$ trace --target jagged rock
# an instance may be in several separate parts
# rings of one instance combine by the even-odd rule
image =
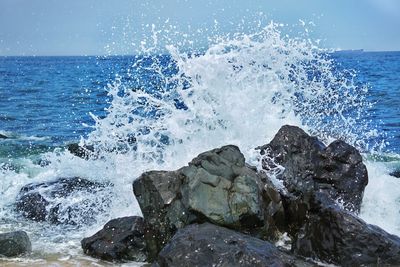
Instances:
[[[311,206],[307,221],[300,230],[294,242],[293,247],[294,252],[300,255],[307,257],[317,258],[329,263],[339,264],[341,266],[379,266],[383,265],[400,266],[400,238],[388,233],[376,226],[367,224],[362,220],[351,213],[342,209],[324,193],[316,193],[310,204]]]
[[[263,156],[262,163],[263,168],[270,174],[275,174],[277,178],[282,180],[286,190],[280,191],[284,210],[286,230],[293,239],[292,248],[295,253],[342,266],[367,266],[378,264],[400,265],[400,239],[387,233],[378,227],[367,224],[355,215],[360,209],[363,193],[368,181],[367,171],[358,150],[342,141],[335,141],[327,147],[316,138],[310,136],[298,127],[290,126],[283,126],[271,142],[259,148]]]
[[[277,249],[275,246],[268,242],[218,226],[208,223],[202,224],[193,224],[177,231],[175,235],[161,251],[152,266],[157,267],[180,266],[289,266],[316,266],[311,264]]]
[[[135,216],[127,217],[114,219],[110,221],[98,232],[91,237],[85,238],[81,241],[81,244],[85,254],[108,261],[133,261],[142,262],[146,261],[147,257],[146,247],[144,239],[144,223],[143,218]]]
[[[342,141],[335,141],[327,147],[315,137],[311,137],[298,127],[285,125],[278,132],[274,138],[270,143],[259,148],[264,157],[262,163],[263,168],[268,171],[273,171],[279,164],[285,169],[276,177],[282,180],[291,197],[303,199],[307,203],[309,199],[315,191],[322,191],[326,192],[334,199],[343,202],[343,206],[350,211],[359,212],[362,200],[364,190],[368,182],[368,176],[366,167],[362,162],[362,158],[359,152],[353,147]]]
[[[46,208],[50,203],[38,192],[33,192],[26,187],[23,187],[20,192],[20,194],[17,199],[16,205],[17,211],[21,212],[24,217],[31,219],[35,221],[45,221],[48,214]]]
[[[2,134],[0,134],[0,139],[8,139],[8,137]]]
[[[174,234],[180,228],[192,223],[210,222],[265,238],[273,237],[279,229],[274,220],[278,220],[284,217],[282,204],[279,193],[273,186],[266,181],[266,177],[259,175],[254,168],[247,166],[243,155],[236,146],[224,146],[224,147],[205,152],[201,154],[190,162],[189,165],[178,170],[169,172],[163,171],[153,171],[142,174],[133,184],[133,188],[145,219],[148,224],[145,236],[150,255],[150,259],[154,259],[157,254]]]
[[[26,232],[22,231],[17,231],[13,232],[5,233],[0,233],[0,256],[11,257],[18,256],[22,254],[31,252],[31,243],[29,238]]]
[[[105,184],[91,181],[77,177],[71,178],[61,178],[53,181],[41,183],[32,183],[22,187],[17,197],[16,204],[16,210],[20,212],[24,217],[37,221],[45,221],[56,224],[77,224],[94,222],[95,216],[106,209],[110,202],[107,189],[112,184]]]
[[[96,159],[101,157],[102,152],[113,153],[124,154],[130,151],[137,149],[137,140],[134,134],[128,134],[123,137],[116,137],[115,141],[117,141],[111,145],[106,143],[105,144],[97,142],[92,144],[88,144],[80,145],[76,143],[68,144],[67,148],[70,153],[78,157],[82,158],[86,160],[91,159]],[[164,138],[160,137],[163,139],[167,138],[165,135]],[[163,140],[166,142],[168,140]]]
[[[392,171],[389,175],[397,178],[400,178],[400,170],[396,170]]]
[[[85,159],[89,159],[89,158],[94,156],[94,146],[88,145],[81,146],[77,143],[67,144],[67,148],[70,153],[78,157]]]

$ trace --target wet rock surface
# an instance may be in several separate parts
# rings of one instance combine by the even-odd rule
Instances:
[[[179,229],[189,224],[196,223],[209,222],[262,237],[268,232],[272,236],[277,229],[272,218],[279,218],[279,212],[284,213],[279,194],[272,186],[268,186],[265,182],[266,177],[259,175],[254,168],[247,166],[243,155],[236,146],[225,146],[224,147],[205,152],[201,154],[190,162],[188,166],[172,172],[160,171],[153,171],[142,174],[133,184],[134,191],[148,226],[146,233],[146,240],[151,256],[155,257],[165,244],[175,233]]]
[[[222,227],[207,223],[203,224],[193,224],[179,230],[161,251],[152,266],[166,267],[169,266],[289,266],[316,266],[279,250],[271,243]]]
[[[0,256],[11,257],[19,256],[23,254],[31,252],[31,243],[29,238],[26,232],[22,231],[17,231],[13,232],[5,233],[0,233]]]
[[[70,153],[78,157],[85,159],[89,159],[90,157],[94,157],[95,153],[94,152],[94,146],[88,145],[81,146],[77,143],[67,144],[67,148]]]
[[[400,266],[400,238],[388,233],[376,226],[368,224],[353,214],[342,209],[335,203],[325,193],[317,193],[311,203],[311,207],[308,220],[300,230],[293,245],[294,252],[300,255],[324,260],[325,262],[337,264],[344,266],[379,266],[383,265],[396,266]]]
[[[133,261],[144,262],[147,258],[147,253],[144,238],[144,230],[145,228],[143,218],[135,216],[127,217],[114,219],[108,222],[102,229],[92,236],[84,239],[81,242],[82,247],[85,254],[108,261]]]
[[[396,170],[392,171],[389,175],[397,178],[400,178],[400,170]]]
[[[368,176],[366,167],[362,162],[362,158],[359,152],[353,147],[342,141],[338,140],[333,142],[327,147],[315,137],[310,136],[298,127],[285,125],[278,132],[270,143],[258,148],[264,157],[262,164],[265,170],[273,170],[278,165],[283,167],[284,171],[276,176],[282,180],[289,193],[297,197],[301,197],[307,200],[315,191],[320,191],[327,192],[333,199],[341,201],[346,209],[359,213],[364,190],[368,182]]]
[[[376,226],[367,224],[356,216],[360,209],[363,193],[368,181],[367,171],[360,154],[355,148],[342,141],[334,141],[329,146],[325,146],[316,138],[310,136],[298,127],[290,126],[283,126],[271,142],[259,148],[263,156],[262,165],[267,172],[275,174],[277,178],[283,181],[286,190],[280,191],[285,214],[285,220],[286,230],[292,238],[293,253],[321,261],[346,266],[368,266],[372,264],[381,264],[399,265],[399,239]]]
[[[62,178],[53,181],[40,183],[34,183],[28,184],[21,188],[16,201],[15,209],[25,217],[35,221],[45,221],[56,224],[74,224],[89,223],[95,221],[95,216],[106,209],[110,202],[107,189],[106,188],[113,185],[94,182],[78,177]]]

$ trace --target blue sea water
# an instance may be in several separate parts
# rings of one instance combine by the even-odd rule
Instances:
[[[6,158],[47,151],[72,142],[77,142],[81,136],[85,136],[92,130],[89,126],[95,124],[88,112],[100,117],[106,116],[105,108],[109,106],[110,98],[107,94],[106,87],[119,75],[134,88],[145,88],[157,91],[157,75],[152,76],[148,73],[135,73],[128,76],[127,72],[139,58],[131,56],[116,57],[0,57],[0,133],[10,137],[7,142],[1,142],[0,157]],[[334,53],[330,55],[335,61],[338,70],[351,69],[356,71],[356,81],[360,86],[367,85],[369,89],[366,99],[373,104],[366,114],[366,118],[379,132],[384,134],[387,144],[386,151],[400,152],[400,107],[398,103],[400,96],[400,52],[355,52],[353,53]],[[167,67],[172,59],[167,56],[159,56],[164,61],[163,65]]]
[[[0,131],[11,138],[11,144],[15,145],[18,149],[2,150],[1,156],[14,156],[13,153],[28,152],[23,150],[25,146],[45,151],[52,147],[62,145],[70,141],[76,141],[80,135],[85,135],[88,129],[83,127],[82,123],[90,123],[89,112],[99,115],[104,115],[104,109],[107,104],[107,94],[104,89],[107,84],[112,78],[112,68],[117,68],[120,72],[123,67],[123,59],[119,58],[115,60],[101,60],[95,57],[1,57],[0,62],[0,96],[1,100],[0,113]]]
[[[378,131],[385,133],[388,144],[387,150],[391,151],[400,152],[400,108],[399,104],[400,96],[400,52],[357,52],[353,53],[337,53],[333,55],[336,60],[341,66],[341,68],[349,69],[353,69],[357,71],[357,81],[362,84],[367,84],[369,88],[368,99],[374,106],[368,110],[368,120],[373,121],[376,126]]]

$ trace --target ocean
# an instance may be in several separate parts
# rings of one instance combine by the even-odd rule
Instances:
[[[335,139],[342,139],[357,147],[362,153],[369,172],[369,184],[366,189],[360,217],[396,235],[400,235],[400,179],[389,174],[400,169],[400,56],[400,52],[330,52],[319,48],[305,40],[282,37],[274,27],[268,27],[254,34],[243,34],[209,43],[208,49],[200,51],[188,51],[172,45],[160,54],[147,50],[135,56],[25,57],[0,57],[0,134],[8,138],[0,138],[0,232],[23,229],[30,235],[34,252],[27,258],[0,260],[5,265],[96,264],[103,265],[108,264],[85,256],[80,247],[80,239],[96,232],[109,220],[117,217],[142,214],[132,193],[132,181],[146,170],[172,170],[183,166],[201,152],[227,144],[238,145],[249,163],[260,166],[254,148],[269,142],[283,124],[298,125],[327,143]],[[29,183],[50,181],[60,177],[80,177],[93,181],[113,184],[105,194],[110,201],[89,224],[77,213],[75,225],[54,225],[44,222],[33,222],[21,217],[14,209],[15,199],[21,187]],[[66,148],[70,143],[93,146],[97,156],[87,160],[72,155]],[[89,195],[79,199],[67,200],[61,205],[67,207],[74,201],[95,203],[101,200]]]

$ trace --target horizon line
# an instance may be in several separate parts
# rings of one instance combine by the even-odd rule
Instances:
[[[129,56],[138,56],[142,54],[137,53],[139,54],[126,54],[100,55],[88,55],[86,54],[82,55],[78,55],[70,54],[72,55],[64,54],[44,55],[0,55],[0,57],[108,57]],[[374,53],[374,52],[378,53],[387,52],[385,53],[396,52],[400,52],[400,50],[374,50],[354,49],[338,49],[336,50],[328,51],[328,53],[344,52],[355,53]],[[167,55],[167,53],[161,53],[163,55]],[[155,54],[159,54],[160,53],[155,53]]]

